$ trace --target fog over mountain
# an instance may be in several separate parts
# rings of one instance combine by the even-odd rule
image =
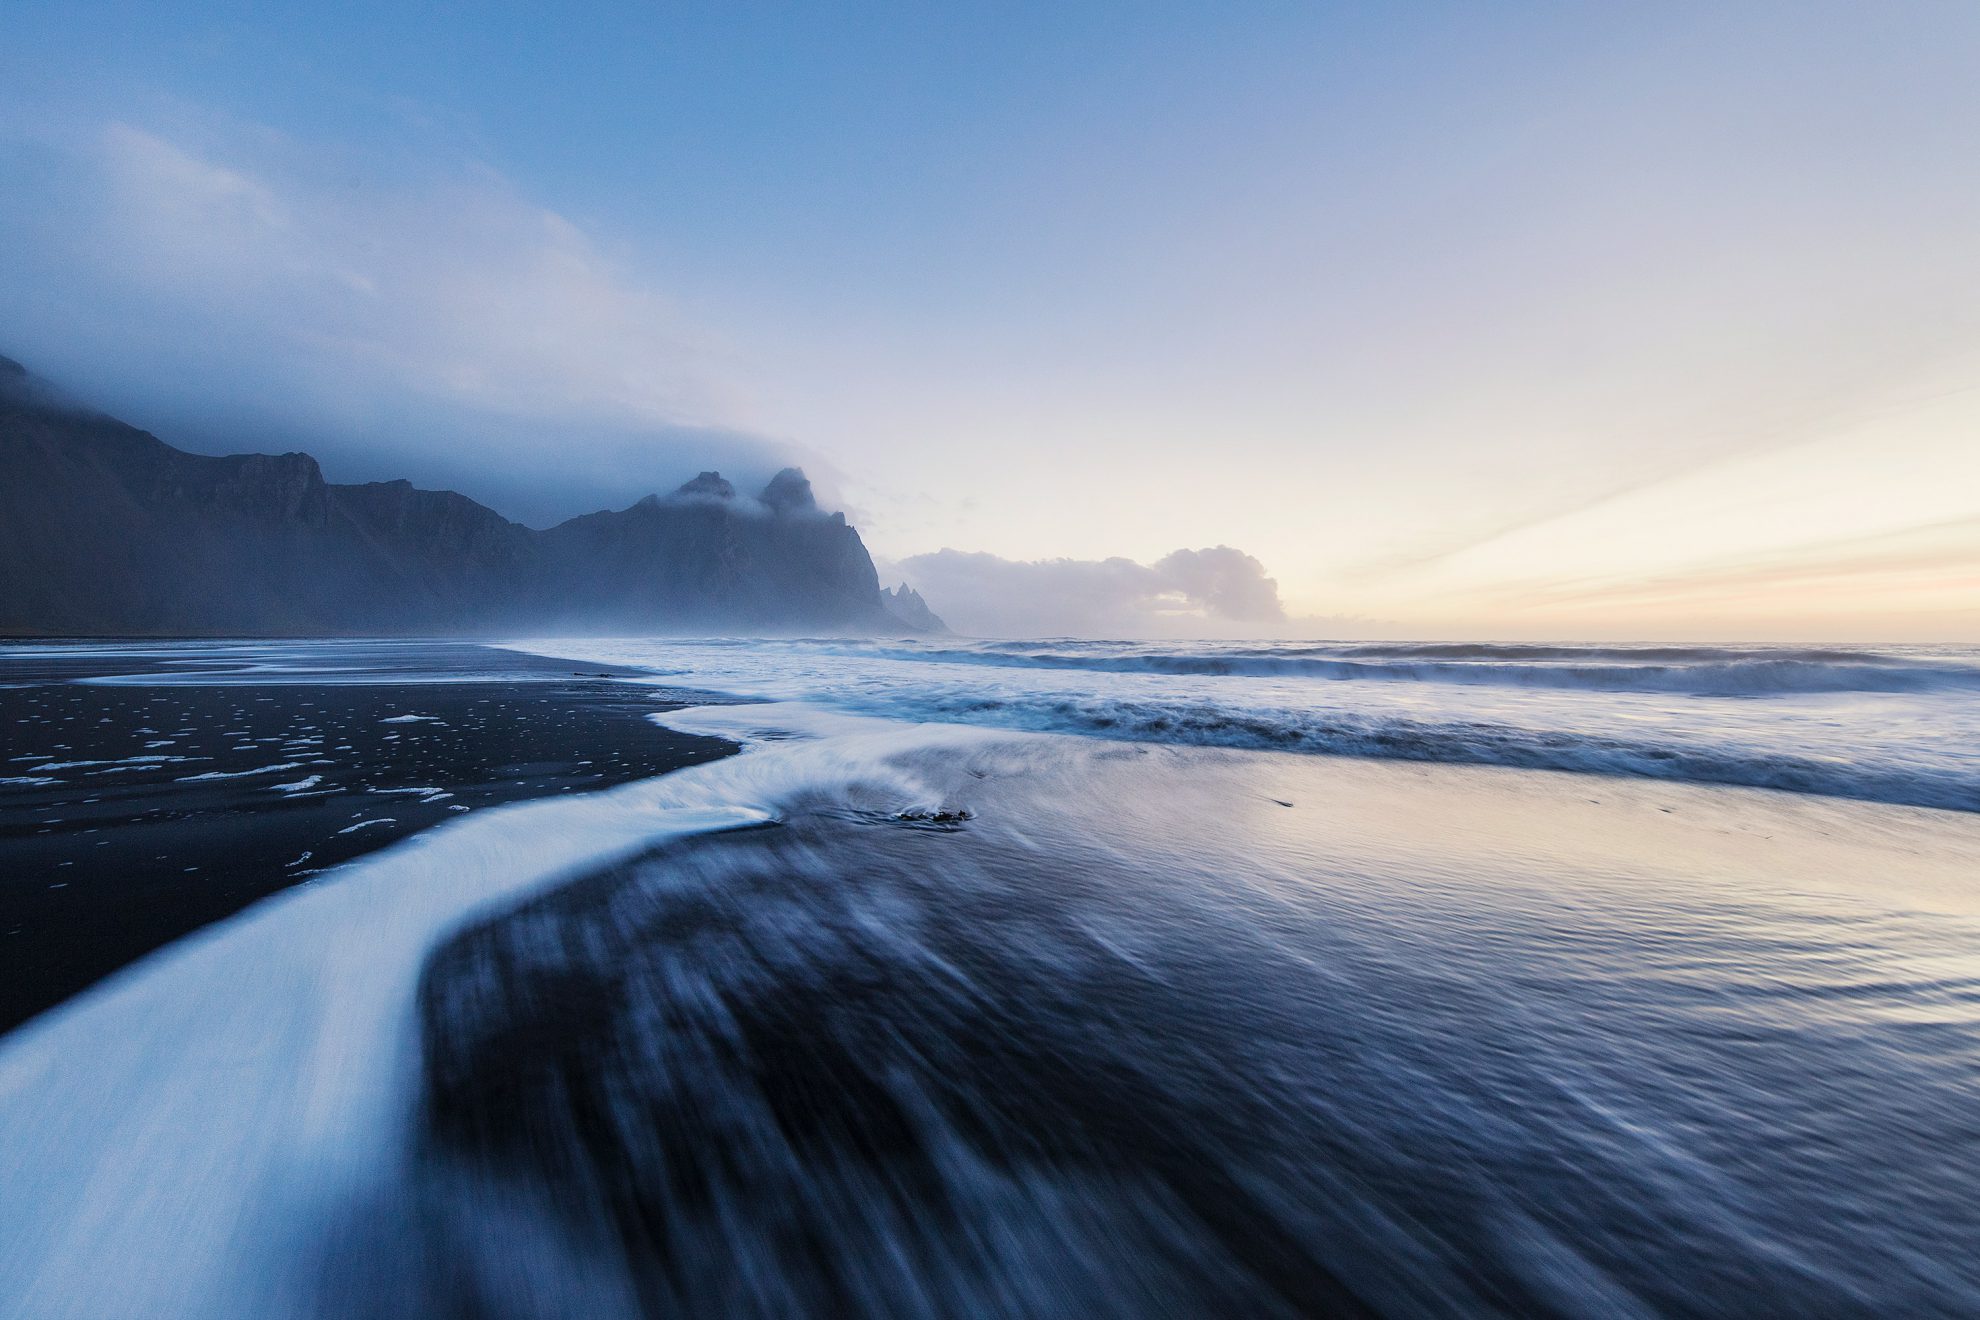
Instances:
[[[678,481],[713,466],[754,487],[794,462],[818,468],[818,455],[735,423],[724,366],[684,315],[583,230],[485,170],[395,172],[381,162],[314,153],[276,133],[210,123],[185,131],[193,146],[123,122],[0,139],[0,277],[11,293],[0,310],[0,345],[92,403],[197,453],[306,448],[340,481],[398,477],[461,491],[535,527],[600,507],[664,473]]]
[[[918,599],[904,622],[898,596],[882,594],[867,548],[842,514],[821,510],[802,471],[785,468],[752,497],[709,470],[666,497],[651,494],[625,509],[592,513],[535,532],[456,492],[420,489],[403,480],[347,485],[327,483],[315,458],[300,452],[209,457],[186,453],[118,420],[73,403],[8,359],[0,358],[0,632],[15,634],[138,635],[756,631],[923,631],[942,627]]]
[[[1289,616],[1378,619],[1385,635],[1696,640],[1980,638],[1980,315],[1980,190],[1966,161],[1979,126],[1980,7],[1938,5],[1906,22],[1865,4],[1549,8],[1320,6],[1058,7],[1033,26],[994,6],[817,12],[772,23],[669,6],[612,5],[579,23],[527,6],[469,20],[447,7],[29,4],[10,8],[0,81],[0,348],[109,412],[193,452],[309,451],[334,483],[393,479],[457,491],[538,529],[717,469],[746,492],[799,465],[886,559],[980,550],[1014,563],[1156,564],[1176,547],[1238,546],[1267,565]]]

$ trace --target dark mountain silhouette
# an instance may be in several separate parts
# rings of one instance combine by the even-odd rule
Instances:
[[[309,454],[204,456],[183,452],[123,422],[69,403],[10,359],[0,358],[0,632],[16,635],[482,634],[495,632],[898,631],[909,624],[889,610],[867,550],[842,514],[821,512],[801,471],[787,468],[753,499],[710,471],[666,497],[649,496],[627,509],[586,515],[542,531],[526,528],[455,492],[421,490],[404,481],[349,485],[328,483]]]
[[[922,596],[903,581],[897,588],[880,590],[881,602],[886,611],[894,618],[914,631],[939,632],[948,631],[942,620],[935,615]]]

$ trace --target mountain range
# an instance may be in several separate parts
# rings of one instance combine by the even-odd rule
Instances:
[[[786,468],[752,497],[715,473],[706,471],[670,494],[532,530],[457,492],[418,489],[405,480],[343,485],[326,481],[316,460],[304,453],[204,456],[181,451],[142,430],[70,401],[11,359],[0,358],[0,634],[73,636],[478,635],[505,633],[833,632],[852,633],[943,631],[941,622],[913,590],[882,591],[870,554],[843,514],[821,510],[802,471]]]

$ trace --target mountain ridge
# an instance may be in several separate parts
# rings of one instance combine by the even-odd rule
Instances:
[[[456,491],[420,489],[404,479],[350,484],[330,483],[308,453],[197,455],[65,398],[14,360],[0,356],[0,634],[81,636],[482,635],[506,632],[828,631],[858,633],[929,629],[890,612],[865,544],[842,514],[820,511],[803,472],[785,468],[752,498],[712,471],[702,473],[668,496],[650,495],[625,508],[582,515],[542,530],[527,527]]]

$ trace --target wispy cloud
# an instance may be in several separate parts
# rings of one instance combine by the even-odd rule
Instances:
[[[1653,455],[1639,462],[1640,470],[1608,477],[1584,491],[1536,499],[1530,506],[1506,512],[1485,511],[1476,521],[1440,532],[1410,548],[1393,551],[1342,570],[1342,582],[1382,583],[1430,570],[1494,543],[1616,505],[1643,494],[1744,462],[1804,447],[1928,407],[1980,393],[1980,385],[1965,383],[1953,387],[1893,395],[1888,388],[1857,385],[1846,398],[1819,391],[1797,411],[1799,422],[1724,436],[1716,446],[1663,459]]]
[[[784,461],[788,447],[726,428],[740,409],[713,330],[697,325],[572,220],[528,200],[496,172],[475,165],[407,170],[307,147],[259,126],[219,123],[179,136],[119,121],[12,144],[0,167],[24,187],[0,187],[0,273],[17,296],[0,322],[7,350],[111,403],[127,403],[189,443],[248,442],[264,419],[315,448],[351,476],[384,477],[398,455],[419,475],[496,499],[521,497],[538,517],[629,499],[707,466],[731,466],[747,479]]]
[[[1813,614],[1845,604],[1854,613],[1940,612],[1948,635],[1968,633],[1980,620],[1980,517],[1957,519],[1880,534],[1813,541],[1754,556],[1744,555],[1681,570],[1560,582],[1505,594],[1504,603],[1529,611],[1584,611],[1684,610],[1695,614],[1738,613],[1763,620],[1782,614]]]

